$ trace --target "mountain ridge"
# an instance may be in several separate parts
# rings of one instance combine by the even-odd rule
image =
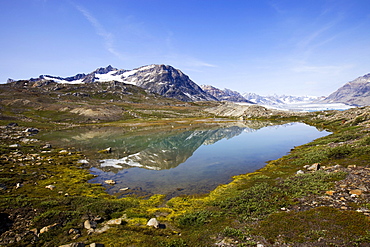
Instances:
[[[343,103],[362,106],[366,105],[370,105],[370,72],[353,80],[345,84],[327,97],[322,101],[329,103]]]
[[[181,71],[169,65],[163,65],[152,64],[129,70],[115,68],[110,65],[99,68],[88,74],[83,73],[68,77],[62,77],[47,75],[41,75],[37,78],[30,78],[31,81],[51,80],[60,83],[76,84],[112,81],[116,81],[134,85],[145,89],[152,93],[156,93],[166,97],[173,98],[186,102],[197,101],[217,101],[217,99],[211,95],[203,91],[200,87]]]

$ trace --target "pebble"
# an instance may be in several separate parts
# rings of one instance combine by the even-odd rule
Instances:
[[[56,188],[56,186],[52,185],[48,185],[44,187],[51,190],[52,190]]]
[[[117,183],[113,180],[105,180],[104,182],[107,184],[113,185]]]

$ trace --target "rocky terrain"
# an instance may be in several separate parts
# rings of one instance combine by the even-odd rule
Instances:
[[[271,118],[287,118],[291,117],[304,116],[305,113],[286,111],[282,110],[268,109],[265,107],[257,105],[249,105],[237,104],[230,102],[223,102],[216,106],[203,109],[207,112],[218,116],[238,118],[239,119],[253,119],[266,118],[264,119]]]
[[[153,246],[191,246],[198,241],[202,241],[201,246],[348,246],[368,246],[370,235],[369,211],[370,203],[370,169],[368,161],[370,107],[352,109],[345,111],[332,111],[306,114],[307,121],[320,126],[335,128],[337,133],[293,150],[291,154],[276,161],[271,161],[266,167],[253,174],[241,175],[228,185],[221,186],[204,199],[196,197],[173,198],[168,203],[152,198],[139,203],[126,199],[119,200],[105,196],[100,185],[89,185],[85,182],[93,175],[86,175],[85,164],[76,165],[78,160],[87,158],[83,154],[61,147],[55,147],[37,140],[39,129],[17,125],[13,123],[1,126],[1,166],[0,193],[2,204],[0,227],[0,245],[7,246],[110,246],[113,238],[127,246],[147,246],[153,237],[160,241]],[[248,114],[253,117],[268,118],[275,114],[257,106],[240,111],[241,116]],[[285,195],[277,202],[270,202],[266,199],[280,194]],[[201,232],[205,235],[200,239],[193,231]],[[264,181],[275,185],[263,188]],[[300,224],[309,228],[300,229]],[[256,198],[257,203],[247,197]],[[150,222],[154,227],[146,226]],[[248,204],[256,203],[255,207]],[[185,206],[187,213],[182,211]]]

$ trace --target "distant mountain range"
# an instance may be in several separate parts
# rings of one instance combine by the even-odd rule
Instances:
[[[248,100],[254,103],[262,105],[277,105],[288,104],[309,103],[314,103],[318,102],[323,99],[323,97],[313,96],[295,96],[283,95],[279,95],[261,96],[254,93],[244,93],[243,96]]]
[[[119,69],[108,66],[104,68],[99,68],[88,74],[79,74],[69,77],[62,77],[47,75],[41,75],[37,78],[29,79],[34,82],[53,81],[60,83],[77,84],[112,81],[116,81],[127,84],[131,84],[142,88],[152,93],[156,93],[166,97],[173,98],[186,102],[197,101],[226,101],[277,106],[275,105],[322,103],[342,103],[354,105],[370,105],[370,74],[365,75],[345,84],[345,85],[327,97],[277,95],[267,96],[263,96],[252,93],[248,93],[240,94],[239,92],[228,89],[219,89],[210,85],[205,85],[199,86],[180,70],[168,65],[152,65],[144,66],[131,70]],[[14,81],[9,78],[8,82]]]

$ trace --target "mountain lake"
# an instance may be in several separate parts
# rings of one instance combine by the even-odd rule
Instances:
[[[108,127],[100,126],[68,129],[44,134],[40,138],[54,145],[72,148],[86,155],[86,160],[81,161],[82,167],[87,161],[91,173],[98,176],[88,182],[94,183],[102,183],[108,193],[121,197],[134,194],[145,197],[155,194],[166,194],[169,198],[183,194],[198,194],[210,192],[219,185],[231,182],[233,176],[253,172],[266,165],[267,161],[277,159],[285,155],[293,148],[329,134],[329,132],[301,123],[273,123],[253,121],[243,122],[220,121],[219,123],[198,123],[194,124],[182,123],[177,123],[167,126],[142,127],[133,125],[129,126]],[[112,152],[108,153],[98,152],[110,147]],[[115,184],[106,184],[105,180],[113,180]]]

